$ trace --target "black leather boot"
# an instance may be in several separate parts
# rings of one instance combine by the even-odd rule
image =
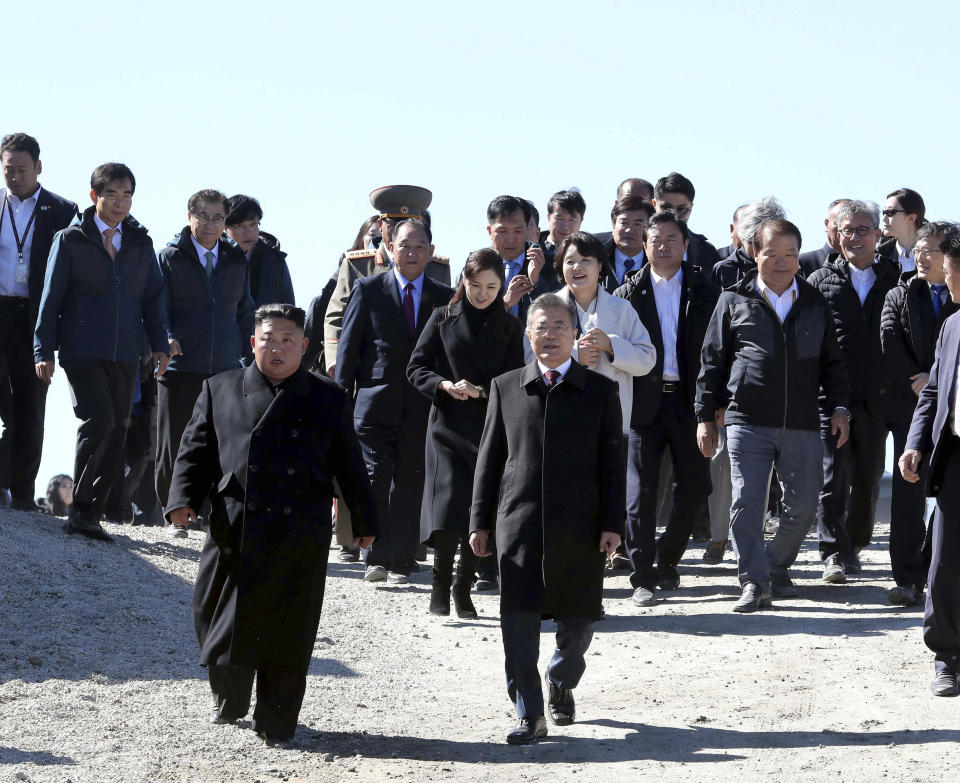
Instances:
[[[433,579],[430,600],[429,613],[437,615],[448,616],[450,613],[450,600],[452,575],[450,570],[439,569],[435,566],[432,571],[432,575]]]
[[[461,563],[457,565],[456,578],[453,583],[452,592],[456,614],[461,619],[475,619],[478,615],[470,595],[474,577],[473,572],[466,572]]]

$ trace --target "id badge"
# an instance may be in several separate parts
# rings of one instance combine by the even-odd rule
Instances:
[[[28,282],[27,268],[26,264],[21,262],[16,265],[16,270],[15,277],[16,283],[23,284]]]

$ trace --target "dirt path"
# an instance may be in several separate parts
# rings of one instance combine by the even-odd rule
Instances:
[[[605,621],[599,623],[577,699],[578,722],[530,748],[508,747],[502,740],[514,722],[505,690],[496,596],[477,596],[481,618],[473,622],[443,621],[426,613],[429,578],[426,568],[410,585],[391,588],[363,584],[360,566],[331,563],[325,609],[295,744],[289,748],[266,748],[247,726],[214,726],[204,722],[211,706],[192,631],[189,597],[202,537],[173,541],[156,528],[108,527],[118,540],[112,547],[63,535],[59,520],[3,511],[0,533],[0,780],[136,783],[142,781],[534,781],[698,780],[907,781],[955,780],[960,756],[960,700],[930,696],[931,657],[921,642],[919,609],[894,609],[885,603],[890,582],[885,525],[864,558],[864,574],[843,586],[823,585],[809,540],[795,572],[803,596],[751,617],[730,613],[737,592],[732,554],[722,566],[701,566],[701,548],[692,548],[682,568],[682,589],[654,608],[635,609],[625,575],[607,579]],[[544,624],[541,665],[550,651],[550,624]]]

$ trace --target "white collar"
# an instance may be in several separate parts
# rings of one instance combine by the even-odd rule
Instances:
[[[38,186],[35,192],[26,198],[21,200],[19,197],[14,194],[10,193],[8,189],[4,188],[4,193],[5,197],[11,199],[12,202],[22,204],[27,204],[31,202],[36,203],[38,199],[43,186]]]
[[[678,268],[677,272],[669,279],[663,277],[656,273],[651,263],[650,268],[651,279],[655,285],[667,284],[668,285],[679,285],[682,279],[682,267]]]
[[[568,371],[572,363],[572,358],[568,358],[566,361],[557,367],[553,368],[547,367],[538,360],[537,363],[539,369],[542,376],[545,376],[547,371],[554,370],[560,373],[560,379],[561,381]]]
[[[794,277],[791,286],[783,292],[783,294],[776,294],[763,280],[758,273],[757,278],[757,284],[762,294],[775,301],[787,295],[792,291],[797,298],[799,291],[796,278]]]
[[[110,227],[94,212],[93,218],[101,237],[105,230],[111,229],[122,235],[122,221],[115,227]]]
[[[209,250],[198,243],[191,231],[190,237],[201,263],[205,263],[205,256],[207,252],[212,252],[214,261],[218,260],[219,239],[213,248]]]

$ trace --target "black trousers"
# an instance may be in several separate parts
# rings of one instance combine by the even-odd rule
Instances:
[[[156,488],[161,508],[165,509],[167,503],[175,462],[184,430],[191,417],[204,380],[212,376],[208,374],[196,373],[170,372],[158,378],[157,422]],[[201,509],[193,509],[200,514]]]
[[[952,439],[952,448],[945,465],[942,488],[936,499],[936,508],[932,530],[932,555],[928,579],[928,588],[923,625],[923,639],[928,648],[934,652],[936,670],[960,673],[960,439],[945,431],[941,437]]]
[[[438,530],[433,531],[431,539],[434,550],[434,559],[435,567],[442,576],[446,576],[452,573],[453,565],[456,551],[459,544],[461,553],[460,568],[462,574],[471,580],[477,569],[479,560],[494,560],[494,573],[496,573],[496,564],[494,556],[479,558],[475,555],[469,543],[469,536],[450,530]]]
[[[28,298],[0,297],[0,417],[3,423],[3,433],[0,437],[0,488],[9,488],[13,497],[18,500],[31,501],[35,498],[35,483],[41,460],[43,442],[45,405],[48,385],[36,377],[33,350],[33,325]]]
[[[274,738],[285,739],[293,737],[304,696],[306,684],[306,673],[271,670],[258,670],[238,666],[209,664],[208,676],[216,707],[221,717],[228,720],[237,720],[244,717],[249,710],[255,675],[256,681],[257,702],[253,717],[253,729]]]
[[[137,368],[120,362],[98,359],[71,359],[60,361],[70,385],[75,415],[81,421],[78,428],[74,475],[74,510],[78,513],[91,513],[98,518],[104,511],[108,497],[114,486],[120,484],[123,478],[123,458],[126,427],[132,404]]]
[[[627,506],[626,539],[627,552],[632,564],[631,585],[654,589],[659,577],[676,573],[676,567],[683,555],[692,530],[711,491],[709,461],[700,452],[696,442],[696,420],[684,404],[679,393],[662,393],[658,414],[651,424],[631,430],[629,438],[629,452],[627,478]],[[656,537],[656,511],[663,450],[668,444],[671,450],[675,480],[674,501],[665,530],[658,541]]]
[[[910,424],[890,424],[894,445],[894,464],[892,468],[892,488],[889,548],[893,576],[897,585],[903,586],[912,585],[922,592],[929,564],[925,564],[923,550],[926,535],[924,483],[926,476],[926,464],[921,465],[920,481],[911,483],[904,480],[896,464],[905,447]]]
[[[376,424],[358,424],[356,430],[376,503],[379,524],[377,537],[367,553],[366,565],[379,565],[397,573],[411,574],[420,537],[420,512],[423,490],[426,417],[415,411],[410,411],[397,426]]]
[[[821,430],[824,446],[823,468],[824,484],[821,491],[817,517],[819,534],[819,549],[822,560],[838,552],[843,560],[850,560],[854,553],[870,544],[872,536],[879,489],[885,458],[887,424],[884,416],[877,415],[864,400],[851,403],[850,438],[839,450],[826,424]]]

